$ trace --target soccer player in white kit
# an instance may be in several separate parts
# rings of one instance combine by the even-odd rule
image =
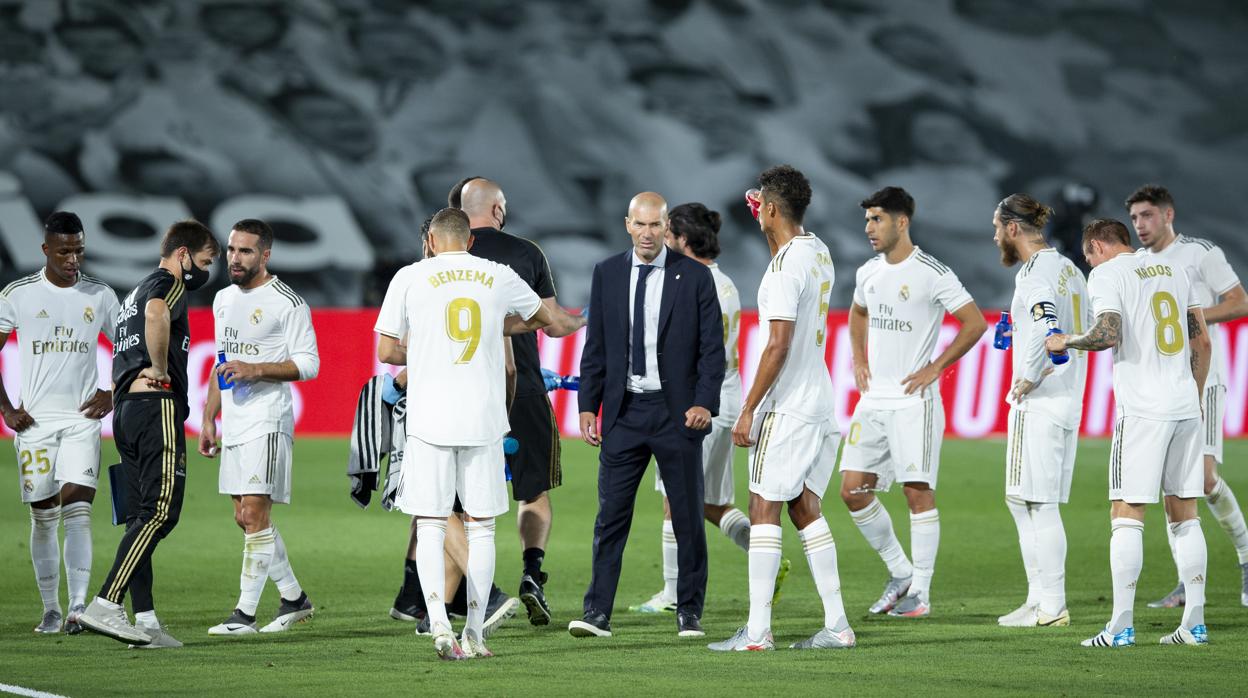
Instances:
[[[827,246],[801,225],[812,196],[809,182],[801,172],[785,164],[765,170],[759,177],[759,224],[773,255],[757,292],[763,349],[756,374],[732,431],[734,444],[750,448],[750,529],[748,580],[750,607],[748,621],[729,639],[708,645],[714,651],[755,651],[775,649],[771,628],[772,599],[782,556],[781,512],[787,502],[790,519],[798,531],[824,610],[823,627],[808,638],[790,646],[796,649],[833,649],[853,647],[857,642],[843,608],[835,542],[821,510],[821,500],[832,474],[840,438],[835,420],[831,379],[824,359],[827,336],[827,316],[835,273]]]
[[[1006,504],[1016,524],[1028,585],[1028,597],[1018,609],[997,619],[1000,625],[1009,627],[1066,626],[1070,621],[1065,599],[1065,561],[1067,546],[1059,505],[1068,501],[1074,466],[1087,367],[1083,352],[1068,352],[1066,363],[1055,366],[1044,348],[1044,336],[1055,327],[1078,334],[1093,324],[1085,279],[1072,262],[1047,244],[1042,231],[1053,210],[1025,194],[1013,194],[999,203],[993,214],[994,240],[1000,250],[1002,263],[1008,267],[1021,263],[1010,308],[1013,320],[1012,385],[1007,401],[1010,405],[1005,462]]]
[[[509,314],[519,314],[524,332],[551,324],[552,313],[520,277],[508,267],[467,253],[472,238],[467,215],[457,209],[442,209],[430,222],[428,245],[434,256],[400,269],[387,289],[375,328],[379,334],[378,357],[382,362],[408,367],[407,438],[395,504],[401,511],[417,517],[417,569],[425,596],[436,653],[447,660],[493,656],[483,642],[483,620],[495,568],[494,519],[509,509],[501,441],[508,430],[505,375],[504,321]],[[447,524],[457,492],[466,515],[468,615],[460,643],[455,640],[445,608],[443,548]]]
[[[315,379],[319,370],[319,356],[309,308],[305,301],[267,269],[273,245],[273,231],[264,221],[248,218],[233,225],[227,246],[227,268],[231,284],[217,293],[213,305],[216,347],[227,359],[210,376],[199,441],[199,452],[210,459],[218,453],[217,415],[221,414],[219,492],[233,498],[236,524],[245,532],[239,601],[228,619],[207,631],[213,636],[281,632],[312,615],[314,609],[291,568],[284,540],[271,519],[273,503],[290,504],[294,413],[290,382]],[[257,630],[256,613],[267,580],[273,579],[281,600],[274,620]],[[223,390],[218,386],[218,376],[233,386]]]
[[[869,612],[919,618],[930,614],[930,588],[941,530],[934,496],[945,421],[939,386],[940,375],[975,345],[987,328],[981,311],[951,269],[913,244],[909,231],[915,208],[914,200],[903,188],[886,187],[860,203],[865,212],[867,238],[878,255],[858,268],[849,322],[855,381],[861,396],[854,413],[841,458],[842,496],[859,530],[884,561],[891,575],[882,595]],[[894,480],[902,482],[910,513],[912,563],[901,548],[886,510],[874,493],[888,490]],[[961,325],[955,338],[939,356],[932,358],[945,312],[950,312]]]
[[[721,222],[720,214],[699,203],[686,203],[669,211],[669,228],[665,242],[669,248],[706,264],[712,272],[722,313],[724,343],[727,360],[725,378],[722,385],[719,414],[712,420],[711,432],[703,442],[704,517],[745,552],[749,549],[750,525],[748,517],[734,506],[735,495],[733,476],[734,448],[731,431],[741,409],[742,399],[738,344],[741,302],[737,287],[715,262],[721,250],[717,235]],[[664,588],[643,604],[630,607],[632,611],[644,613],[675,612],[677,607],[678,566],[676,537],[672,526],[670,508],[660,475],[656,472],[656,490],[664,495],[664,518],[662,530],[662,568]],[[785,559],[777,577],[777,589],[787,574],[790,563]]]
[[[102,282],[80,273],[85,251],[85,234],[77,214],[55,211],[45,222],[43,250],[47,260],[44,269],[15,281],[0,291],[0,348],[6,344],[11,333],[18,332],[22,378],[20,404],[15,407],[0,383],[0,416],[14,432],[22,501],[31,506],[30,552],[44,611],[35,633],[58,633],[63,628],[72,635],[82,631],[76,619],[84,609],[92,561],[91,512],[100,470],[100,420],[112,410],[110,391],[98,389],[97,348],[101,332],[112,342],[119,305],[114,291]],[[65,531],[64,560],[69,606],[68,619],[61,616],[58,529],[63,520]]]
[[[1113,586],[1113,613],[1104,630],[1081,644],[1088,647],[1118,647],[1135,645],[1132,608],[1143,558],[1142,537],[1146,504],[1156,504],[1159,489],[1164,493],[1167,518],[1174,531],[1179,570],[1187,590],[1187,601],[1179,629],[1161,638],[1161,644],[1204,644],[1209,641],[1204,615],[1207,550],[1197,513],[1197,499],[1204,495],[1200,460],[1201,396],[1209,369],[1211,346],[1200,302],[1183,267],[1133,250],[1126,226],[1116,220],[1097,219],[1084,228],[1083,251],[1093,269],[1088,284],[1096,324],[1088,332],[1074,336],[1055,334],[1045,340],[1050,353],[1072,349],[1098,351],[1113,347],[1113,382],[1117,411],[1109,468],[1109,496],[1111,503],[1110,567]]]
[[[1238,318],[1248,316],[1248,295],[1221,248],[1207,240],[1176,234],[1173,224],[1175,213],[1173,196],[1162,186],[1145,185],[1128,197],[1126,205],[1144,252],[1183,267],[1192,283],[1193,292],[1203,308],[1213,350],[1209,373],[1203,394],[1202,463],[1206,504],[1235,547],[1241,570],[1241,604],[1248,607],[1248,527],[1234,493],[1218,473],[1223,457],[1223,425],[1229,373],[1225,357],[1219,349],[1220,324]],[[1149,607],[1175,607],[1185,604],[1184,584],[1181,577],[1175,589],[1160,600],[1149,603]],[[1174,534],[1167,528],[1172,555],[1174,551]]]

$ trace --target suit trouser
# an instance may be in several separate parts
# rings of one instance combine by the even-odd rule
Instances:
[[[114,413],[114,436],[122,461],[127,495],[126,528],[118,548],[115,561],[98,595],[120,605],[129,589],[134,612],[154,610],[151,559],[156,546],[177,524],[183,500],[186,468],[185,417],[180,415],[171,393],[128,393],[119,398]]]
[[[707,555],[703,513],[704,488],[701,458],[701,438],[690,438],[672,418],[662,393],[626,394],[619,415],[610,432],[604,435],[601,447],[598,489],[599,508],[594,531],[592,576],[584,601],[585,613],[599,612],[611,617],[620,574],[623,554],[631,526],[637,490],[652,456],[656,461],[667,492],[678,549],[678,612],[701,617],[707,579]]]

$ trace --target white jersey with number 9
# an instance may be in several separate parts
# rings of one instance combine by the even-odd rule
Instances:
[[[480,446],[497,442],[508,430],[505,388],[504,317],[513,313],[529,320],[539,309],[542,301],[509,267],[462,252],[444,252],[401,269],[392,280],[383,301],[375,328],[377,332],[406,342],[408,379],[407,434],[438,446]]]

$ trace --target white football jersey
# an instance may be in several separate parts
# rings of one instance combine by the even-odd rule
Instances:
[[[250,363],[275,363],[293,359],[300,363],[319,366],[319,355],[309,307],[303,299],[275,276],[257,288],[246,290],[232,284],[217,292],[213,304],[216,350],[225,353],[226,360],[238,360]],[[222,445],[229,446],[241,444],[274,432],[294,436],[294,420],[292,390],[288,381],[236,382],[232,388],[221,391],[222,407]]]
[[[739,353],[739,328],[741,313],[741,300],[737,289],[733,281],[721,271],[717,264],[710,264],[710,268],[716,287],[724,328],[724,341],[726,357],[725,378],[722,387],[718,417],[722,419],[735,419],[740,413],[743,400],[741,385]]]
[[[444,252],[401,269],[392,280],[382,304],[375,331],[406,342],[408,364],[407,434],[437,446],[481,446],[495,443],[508,432],[503,325],[506,316],[515,313],[528,320],[540,309],[541,299],[507,266],[462,252]]]
[[[808,423],[829,421],[834,413],[834,401],[829,371],[824,359],[827,336],[827,320],[831,291],[834,281],[834,267],[827,246],[813,234],[806,233],[791,240],[777,251],[762,279],[757,296],[761,344],[767,346],[771,320],[787,320],[795,323],[788,357],[775,381],[758,408],[759,413],[771,412],[788,415]]]
[[[867,392],[860,399],[869,406],[884,409],[896,409],[921,404],[924,394],[906,395],[902,379],[931,362],[946,311],[951,313],[974,301],[952,270],[916,246],[911,255],[897,264],[889,264],[881,253],[864,264],[857,271],[853,302],[868,311],[867,355],[871,376]],[[938,383],[934,383],[927,389],[928,395],[938,393]]]
[[[1122,322],[1121,337],[1114,351],[1113,387],[1118,410],[1121,415],[1168,421],[1201,417],[1197,386],[1190,367],[1187,310],[1202,306],[1191,291],[1191,283],[1182,267],[1158,260],[1155,256],[1141,253],[1123,253],[1093,269],[1088,284],[1095,318],[1106,312],[1119,313]]]
[[[1087,352],[1071,351],[1069,360],[1063,365],[1054,365],[1043,345],[1051,322],[1067,334],[1079,334],[1091,328],[1093,317],[1084,276],[1071,261],[1052,248],[1044,248],[1033,255],[1016,274],[1011,313],[1013,323],[1012,358],[1013,380],[1023,379],[1040,384],[1015,405],[1020,411],[1038,411],[1066,429],[1076,429],[1081,421],[1087,370]],[[1053,371],[1046,376],[1042,373],[1049,368]]]
[[[16,332],[20,346],[21,384],[20,403],[40,427],[54,429],[90,421],[78,409],[100,388],[97,361],[98,336],[103,333],[111,342],[114,338],[119,304],[114,291],[101,281],[80,273],[76,285],[63,289],[49,282],[43,269],[8,285],[0,294],[0,331],[8,333]]]
[[[1175,240],[1159,253],[1145,248],[1145,253],[1155,255],[1157,259],[1163,260],[1183,267],[1190,279],[1193,296],[1203,309],[1217,304],[1219,297],[1241,283],[1220,247],[1207,240],[1178,234]],[[1225,357],[1220,350],[1219,344],[1221,324],[1207,325],[1213,345],[1213,352],[1207,386],[1217,385],[1226,386],[1228,373]]]

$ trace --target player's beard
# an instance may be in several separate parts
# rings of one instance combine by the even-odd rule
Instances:
[[[1014,245],[1007,240],[1002,240],[999,246],[1001,254],[1001,258],[1002,264],[1006,267],[1011,267],[1019,263],[1020,259],[1017,249]]]
[[[246,286],[258,275],[259,266],[252,268],[242,267],[242,275],[238,277],[235,276],[233,269],[230,269],[229,277],[232,284],[240,286]]]

